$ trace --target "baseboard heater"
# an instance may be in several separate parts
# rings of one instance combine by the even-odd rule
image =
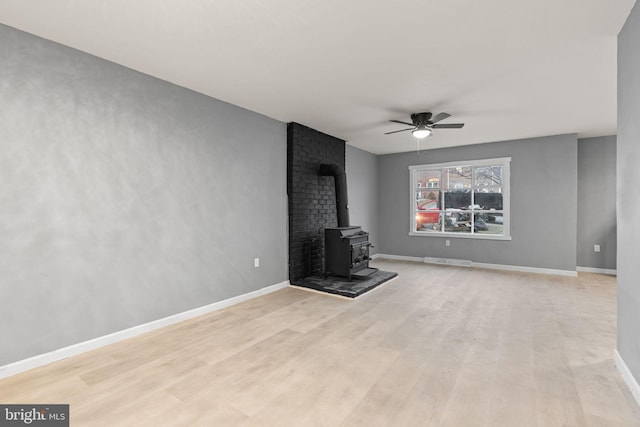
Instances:
[[[462,266],[467,267],[471,267],[472,263],[470,260],[451,259],[441,258],[428,257],[424,257],[423,260],[424,263],[432,264],[447,265]]]

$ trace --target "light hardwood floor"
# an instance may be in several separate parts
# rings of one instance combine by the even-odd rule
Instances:
[[[640,411],[614,366],[616,310],[614,277],[586,273],[574,278],[377,260],[378,268],[399,272],[399,277],[354,301],[288,288],[235,306],[74,357],[0,381],[0,403],[70,403],[72,426],[509,426],[640,426]]]

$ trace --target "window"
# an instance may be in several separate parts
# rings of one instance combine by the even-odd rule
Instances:
[[[438,164],[410,166],[411,186],[410,235],[431,236],[450,236],[470,238],[497,239],[510,240],[509,202],[510,158],[499,158]]]

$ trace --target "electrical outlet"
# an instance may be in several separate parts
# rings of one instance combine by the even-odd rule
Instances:
[[[446,247],[450,246],[450,240],[446,239],[448,240],[445,240],[445,246],[448,246]]]
[[[594,245],[594,252],[600,252],[600,245],[596,245],[598,244]]]
[[[254,258],[254,266],[255,268],[259,268],[260,266],[260,259],[258,258]]]

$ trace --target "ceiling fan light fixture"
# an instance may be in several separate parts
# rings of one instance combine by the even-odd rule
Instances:
[[[424,125],[418,125],[412,132],[412,134],[415,138],[420,139],[424,139],[430,136],[431,136],[432,132],[430,128],[429,128]]]

